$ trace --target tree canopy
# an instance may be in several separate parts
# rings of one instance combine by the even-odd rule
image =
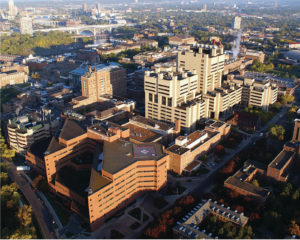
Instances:
[[[9,36],[0,36],[0,51],[2,54],[19,55],[25,55],[34,54],[36,48],[50,48],[51,46],[66,45],[73,43],[75,39],[72,39],[71,34],[63,32],[57,31],[53,31],[46,33],[42,33],[40,32],[36,33],[32,36],[25,34],[20,34],[14,33]]]

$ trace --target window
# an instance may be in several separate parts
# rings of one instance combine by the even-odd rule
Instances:
[[[158,95],[155,95],[155,103],[158,103]]]
[[[152,102],[153,100],[153,96],[150,92],[149,94],[149,101]]]
[[[163,96],[162,99],[162,105],[166,105],[166,97]]]
[[[171,107],[172,107],[172,98],[168,98],[168,106]]]

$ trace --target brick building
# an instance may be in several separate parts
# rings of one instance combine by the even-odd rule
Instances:
[[[169,169],[173,171],[178,174],[182,174],[183,171],[187,171],[187,170],[191,164],[195,167],[201,163],[196,159],[200,156],[206,153],[214,147],[229,133],[230,129],[230,125],[220,121],[208,120],[206,123],[206,127],[203,131],[198,130],[186,136],[180,136],[175,139],[175,144],[169,147],[164,151],[170,155],[169,165]]]

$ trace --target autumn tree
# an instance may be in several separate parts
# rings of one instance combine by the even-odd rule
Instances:
[[[284,139],[285,129],[282,125],[274,125],[269,128],[270,134],[274,137],[278,138],[278,140],[282,140]]]
[[[222,156],[225,152],[225,150],[224,146],[219,144],[219,145],[216,146],[214,150],[214,151],[218,156]]]
[[[222,168],[220,171],[221,174],[229,174],[233,173],[235,167],[235,163],[234,160],[231,160],[223,167]]]
[[[22,226],[27,227],[32,221],[32,207],[28,205],[25,204],[22,208],[19,208],[17,215],[20,222]]]
[[[299,238],[300,236],[300,230],[299,225],[295,222],[297,221],[292,220],[290,225],[289,226],[288,230],[291,235],[294,235]]]

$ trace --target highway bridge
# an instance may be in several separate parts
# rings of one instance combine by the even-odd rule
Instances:
[[[114,28],[116,28],[124,26],[133,26],[133,24],[106,24],[102,25],[84,25],[68,27],[51,28],[47,29],[37,29],[33,31],[36,32],[41,32],[60,31],[72,33],[78,35],[88,35],[95,36],[97,35],[108,31],[109,33]]]

